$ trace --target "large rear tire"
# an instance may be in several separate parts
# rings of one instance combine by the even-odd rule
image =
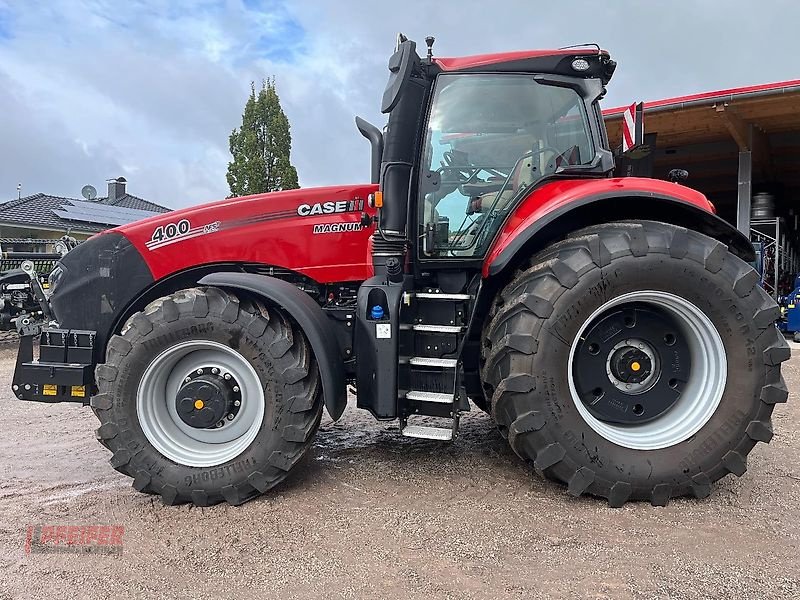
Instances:
[[[185,289],[152,303],[129,319],[120,333],[109,340],[105,363],[95,369],[99,392],[90,403],[101,423],[96,438],[112,451],[111,466],[134,479],[132,487],[142,492],[160,494],[165,504],[192,503],[203,507],[224,501],[236,506],[270,489],[284,479],[310,445],[321,419],[322,403],[317,365],[303,332],[279,311],[257,304],[241,304],[236,297],[217,288]]]
[[[482,377],[494,419],[516,453],[545,475],[566,484],[571,495],[586,493],[606,498],[613,507],[631,500],[648,500],[662,506],[671,498],[685,495],[708,496],[712,483],[730,472],[740,476],[746,471],[746,457],[758,441],[769,442],[773,434],[770,416],[776,403],[785,402],[788,395],[779,364],[790,357],[789,347],[774,324],[780,313],[773,300],[759,287],[756,272],[719,242],[695,232],[660,222],[609,223],[581,230],[538,255],[499,294],[485,331]]]

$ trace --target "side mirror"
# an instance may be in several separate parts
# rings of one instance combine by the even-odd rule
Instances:
[[[419,63],[420,60],[416,53],[416,43],[410,40],[399,38],[398,50],[390,57],[388,65],[390,76],[383,95],[381,109],[382,113],[389,113],[398,103],[407,85],[415,66]]]

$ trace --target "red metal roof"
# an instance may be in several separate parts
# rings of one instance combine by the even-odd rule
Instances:
[[[706,100],[711,102],[742,95],[760,92],[780,91],[787,88],[800,87],[800,79],[741,87],[701,93],[647,102],[644,103],[644,110],[674,106],[678,107],[686,103],[697,103]],[[620,116],[629,105],[602,110],[604,117]]]

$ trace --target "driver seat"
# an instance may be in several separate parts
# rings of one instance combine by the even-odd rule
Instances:
[[[534,176],[533,152],[529,151],[520,159],[511,175],[511,185],[501,193],[493,207],[497,210],[502,210],[517,194],[521,190],[531,185],[538,177]],[[478,205],[482,212],[489,209],[495,201],[496,196],[496,192],[490,192],[480,195]]]

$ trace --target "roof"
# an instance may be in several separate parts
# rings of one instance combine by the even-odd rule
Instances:
[[[21,238],[0,238],[0,244],[4,245],[13,244],[51,244],[58,240],[50,239]]]
[[[660,108],[684,107],[688,104],[707,103],[712,103],[724,100],[734,100],[737,96],[755,94],[769,95],[773,93],[781,94],[796,88],[800,89],[800,79],[747,86],[693,94],[643,103],[645,110]],[[621,106],[603,110],[603,115],[607,119],[617,116],[621,117],[627,106]]]
[[[600,50],[585,48],[563,48],[565,49],[541,50],[529,50],[467,56],[461,57],[435,57],[433,61],[444,70],[449,71],[480,67],[501,63],[518,61],[538,58],[558,56],[558,57],[580,55],[598,55]]]
[[[69,220],[61,217],[53,211],[61,212],[63,207],[71,205],[98,205],[109,206],[160,213],[170,212],[172,210],[127,193],[113,201],[109,201],[108,197],[98,198],[91,203],[73,198],[55,196],[39,193],[0,204],[0,223],[4,223],[28,227],[33,229],[38,228],[61,230],[72,230],[90,233],[98,232],[108,228],[111,224],[105,224],[96,222]]]
[[[164,207],[131,194],[126,193],[114,201],[110,201],[108,197],[96,199],[93,203],[111,206],[115,206],[161,213],[171,212],[171,209]]]
[[[587,78],[600,77],[605,84],[609,81],[617,64],[610,59],[609,53],[593,43],[566,48],[546,50],[530,50],[459,57],[434,57],[432,62],[445,72],[501,72],[548,73]],[[576,59],[582,59],[583,67],[579,69],[574,66]]]
[[[740,145],[744,145],[745,127],[752,124],[766,134],[780,133],[800,129],[800,79],[713,91],[648,102],[644,102],[645,132],[657,132],[659,147],[711,142],[731,138],[732,133]],[[620,144],[622,115],[626,107],[614,107],[603,112],[612,146]]]

